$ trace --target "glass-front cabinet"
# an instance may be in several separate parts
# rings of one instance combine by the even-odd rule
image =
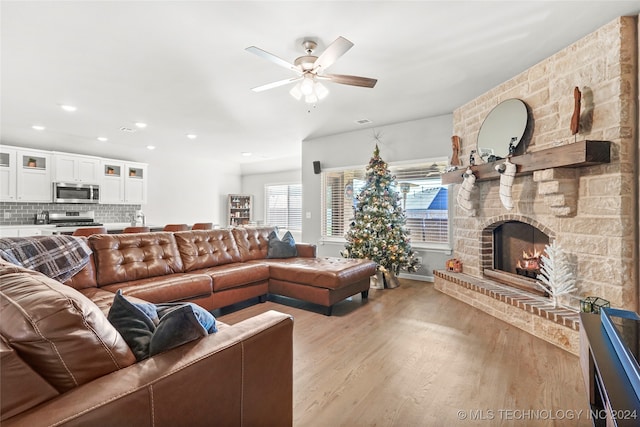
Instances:
[[[140,163],[125,163],[126,174],[125,177],[125,198],[127,204],[145,204],[147,201],[147,165]]]
[[[101,163],[101,175],[102,181],[101,183],[100,202],[106,204],[125,204],[124,173],[125,167],[123,162],[107,160],[103,160]]]
[[[31,150],[21,149],[16,152],[17,165],[16,168],[16,201],[23,202],[51,202],[52,198],[52,193],[51,154],[38,150]]]
[[[120,204],[145,204],[147,200],[147,164],[127,162],[114,160],[103,160],[101,166],[102,181],[101,190],[101,203]]]
[[[0,201],[8,201],[12,202],[16,201],[16,154],[16,150],[3,147],[0,147]]]

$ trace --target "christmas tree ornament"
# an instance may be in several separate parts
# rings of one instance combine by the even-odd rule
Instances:
[[[471,200],[471,194],[476,182],[476,178],[471,168],[467,168],[467,169],[463,175],[463,182],[458,192],[457,197],[457,201],[459,206],[466,212],[468,216],[476,216],[476,211]]]
[[[550,244],[545,246],[545,250],[541,257],[542,263],[541,271],[536,278],[544,284],[537,282],[535,283],[544,290],[551,296],[554,308],[558,308],[558,297],[562,295],[569,294],[576,290],[576,280],[575,275],[566,255],[560,246],[554,241]]]
[[[401,197],[397,187],[396,178],[390,172],[387,164],[380,156],[377,144],[373,156],[366,168],[366,183],[356,198],[355,213],[351,226],[345,235],[347,242],[341,254],[348,258],[362,258],[374,260],[378,265],[378,273],[371,281],[371,287],[376,288],[398,286],[397,276],[401,269],[413,272],[418,270],[418,261],[411,247],[408,230],[405,228],[406,218],[400,205]]]

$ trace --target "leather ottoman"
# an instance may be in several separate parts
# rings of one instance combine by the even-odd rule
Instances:
[[[330,315],[334,304],[348,297],[360,292],[363,299],[367,298],[370,285],[370,277],[376,273],[377,264],[369,260],[340,258],[336,257],[320,258],[264,259],[260,262],[269,264],[270,270],[269,289],[271,293],[282,295],[318,304],[326,307],[326,314]]]

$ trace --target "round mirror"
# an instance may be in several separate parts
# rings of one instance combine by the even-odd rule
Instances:
[[[516,99],[508,99],[497,105],[487,116],[482,124],[478,134],[477,147],[477,156],[481,158],[484,162],[490,162],[504,158],[513,153],[518,145],[527,133],[529,120],[528,119],[528,110],[526,105],[522,100]]]

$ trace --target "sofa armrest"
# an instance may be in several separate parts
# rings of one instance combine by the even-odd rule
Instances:
[[[303,243],[296,243],[296,248],[298,256],[301,257],[315,258],[317,255],[317,247],[315,244]]]
[[[98,425],[102,426],[143,425],[165,426],[186,425],[263,425],[292,426],[293,352],[293,320],[291,316],[274,311],[269,311],[233,325],[221,328],[219,332],[176,348],[92,381],[2,422],[4,427],[19,425],[29,426],[52,425]]]

